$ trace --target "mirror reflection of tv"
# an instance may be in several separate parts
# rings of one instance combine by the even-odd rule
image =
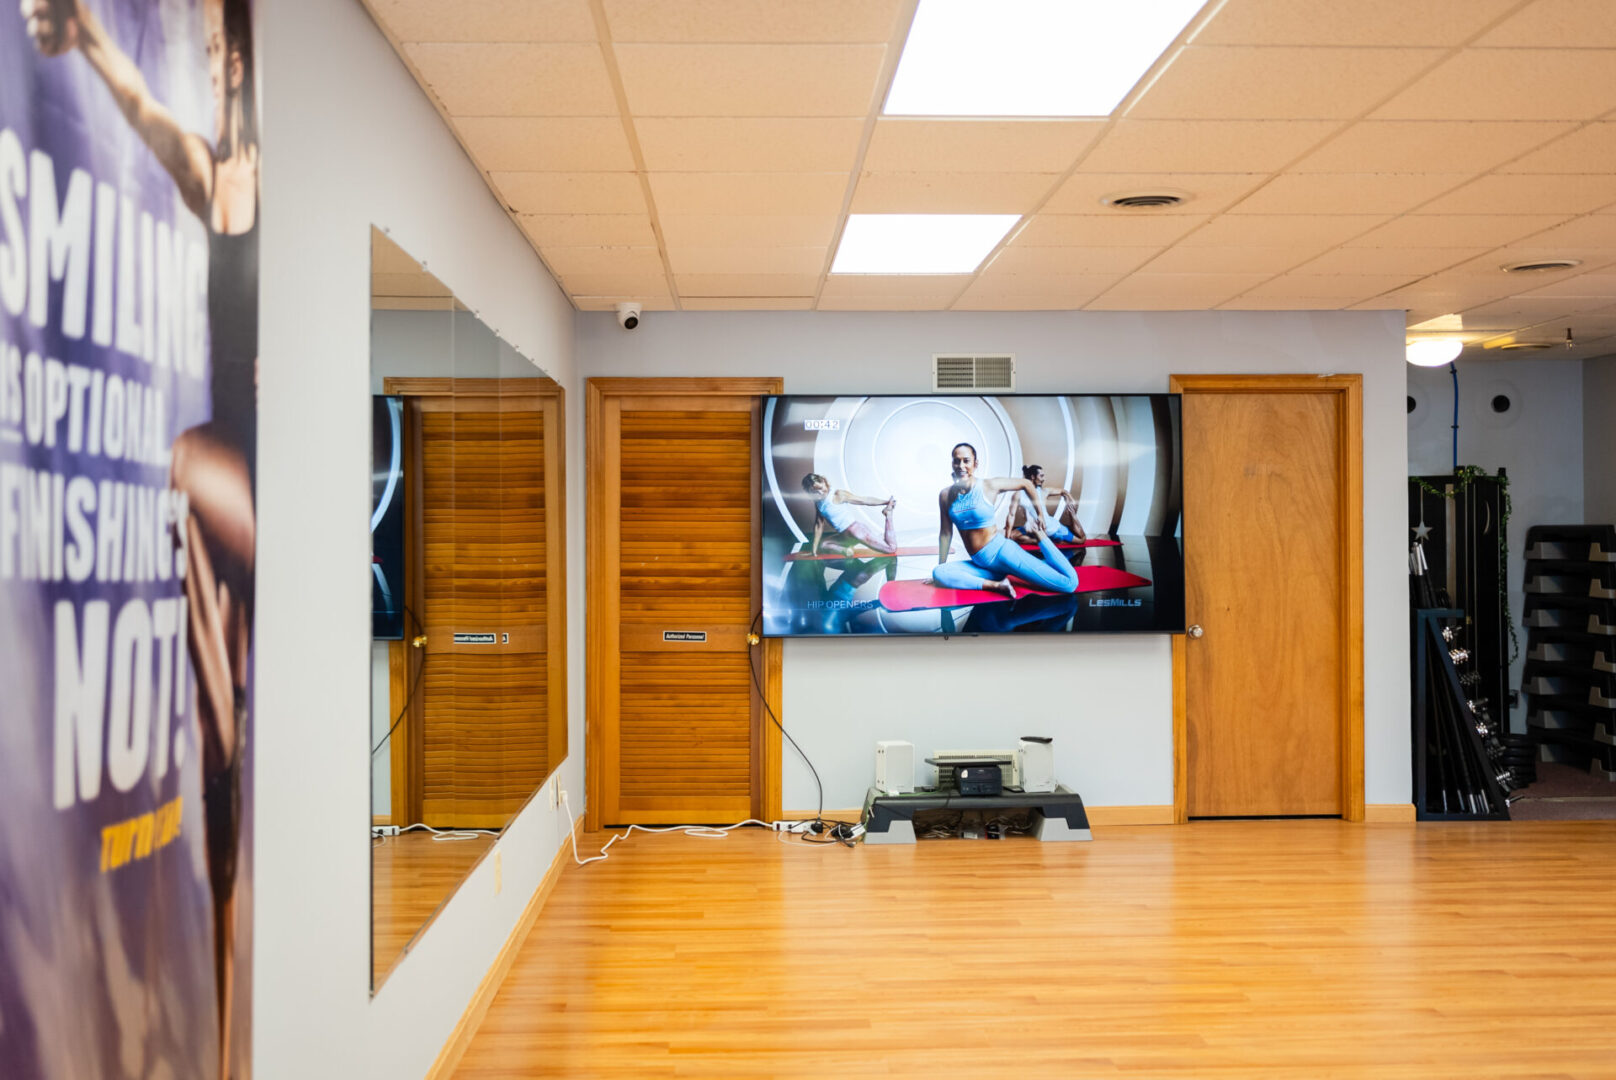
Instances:
[[[405,557],[404,543],[403,398],[398,396],[377,395],[373,397],[372,506],[370,524],[372,547],[373,638],[377,640],[401,640],[405,637],[404,610]]]
[[[1180,397],[1163,393],[972,396],[778,396],[765,399],[761,472],[763,633],[778,637],[1033,633],[1183,632],[1185,626]]]

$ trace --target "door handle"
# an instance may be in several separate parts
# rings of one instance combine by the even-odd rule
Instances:
[[[1204,629],[1198,624],[1191,624],[1187,629],[1186,633],[1189,637],[1198,639],[1204,635]]]

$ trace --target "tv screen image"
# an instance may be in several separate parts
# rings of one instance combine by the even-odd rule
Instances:
[[[761,472],[763,632],[770,636],[1112,632],[1181,632],[1184,628],[1180,408],[1178,394],[970,396],[778,396],[765,399]]]
[[[371,535],[372,547],[373,638],[379,640],[401,640],[404,636],[404,591],[405,575],[404,537],[403,402],[402,397],[377,395],[373,399],[373,447]]]

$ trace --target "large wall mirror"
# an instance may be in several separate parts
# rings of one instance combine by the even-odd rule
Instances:
[[[380,987],[473,867],[496,847],[501,832],[566,755],[562,390],[454,298],[449,289],[379,229],[373,229],[371,370],[373,451],[371,519],[372,551],[372,988]]]

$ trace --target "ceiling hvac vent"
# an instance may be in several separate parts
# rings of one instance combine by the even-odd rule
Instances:
[[[1571,259],[1559,259],[1555,260],[1539,260],[1518,262],[1504,265],[1500,268],[1507,273],[1530,273],[1545,272],[1571,269],[1581,265],[1581,260]]]
[[[1139,209],[1162,208],[1177,206],[1185,202],[1189,197],[1185,192],[1170,190],[1153,190],[1112,194],[1102,197],[1100,201],[1103,205],[1125,209]]]
[[[1553,348],[1553,344],[1548,342],[1532,341],[1517,341],[1506,343],[1498,347],[1503,351],[1539,351]]]
[[[1014,355],[934,355],[934,392],[963,391],[988,391],[1009,392],[1014,390]]]

